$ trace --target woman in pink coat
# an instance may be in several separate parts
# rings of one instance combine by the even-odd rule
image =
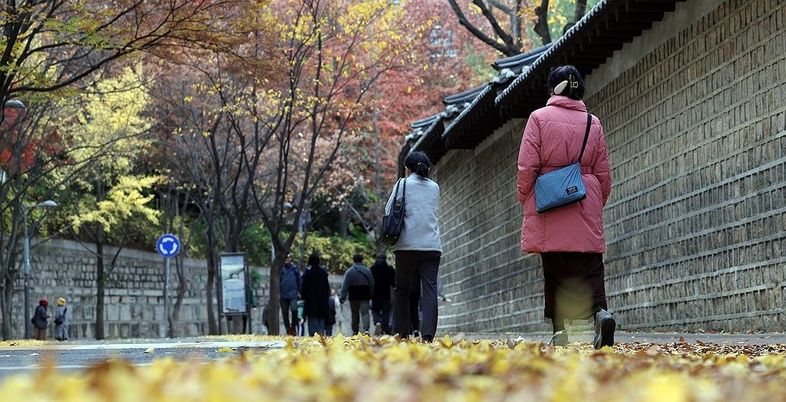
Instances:
[[[531,113],[527,122],[519,152],[517,181],[518,197],[524,208],[521,242],[522,252],[540,253],[543,265],[544,279],[545,317],[552,321],[554,333],[551,344],[564,346],[569,341],[564,327],[567,320],[595,318],[595,348],[613,345],[615,320],[607,310],[604,283],[603,254],[605,250],[603,211],[611,190],[611,177],[603,129],[597,117],[592,116],[585,148],[580,161],[581,176],[586,188],[586,199],[540,213],[536,212],[535,182],[538,176],[574,163],[578,160],[587,128],[588,114],[586,106],[582,100],[585,90],[583,79],[574,66],[562,66],[552,70],[548,79],[551,96],[546,106]]]

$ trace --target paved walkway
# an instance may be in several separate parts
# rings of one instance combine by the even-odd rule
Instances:
[[[694,343],[698,342],[726,344],[786,344],[786,333],[753,333],[749,334],[727,333],[646,333],[617,331],[615,335],[615,341],[622,343],[632,343],[636,342],[665,344],[675,342],[683,342]],[[514,333],[500,334],[489,334],[475,333],[466,335],[466,339],[480,339],[484,338],[497,339],[516,339],[521,338],[528,341],[541,342],[549,342],[552,333],[538,333],[518,334]],[[591,342],[594,334],[589,331],[579,331],[577,332],[569,332],[569,338],[571,342]]]
[[[42,346],[22,346],[0,347],[0,379],[10,375],[34,372],[39,369],[43,361],[53,361],[59,370],[76,371],[90,367],[96,363],[111,358],[123,359],[137,366],[146,366],[151,364],[154,359],[166,357],[181,360],[202,363],[229,357],[246,350],[263,351],[285,347],[285,342],[278,340],[256,341],[241,341],[230,339],[212,338],[200,338],[149,340],[78,341],[62,343],[53,343]],[[672,333],[645,333],[617,332],[616,341],[620,343],[629,343],[640,342],[664,344],[673,342],[733,344],[786,344],[786,333],[726,334]],[[453,334],[453,338],[473,339],[520,339],[533,342],[549,342],[550,333],[512,334],[492,334],[474,333],[472,334]],[[591,342],[593,333],[585,331],[570,333],[570,342]]]

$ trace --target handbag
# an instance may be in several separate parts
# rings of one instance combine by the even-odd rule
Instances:
[[[389,212],[383,217],[379,232],[378,242],[384,245],[391,246],[395,245],[399,238],[404,225],[405,202],[406,186],[406,178],[404,178],[402,197],[398,199],[398,189],[401,183],[402,179],[397,182],[394,193],[394,203]]]
[[[580,164],[586,145],[590,130],[592,119],[592,115],[587,113],[587,125],[580,153],[577,162],[537,177],[535,185],[536,209],[537,213],[543,213],[550,210],[579,201],[586,198],[586,189],[581,176],[581,169]]]

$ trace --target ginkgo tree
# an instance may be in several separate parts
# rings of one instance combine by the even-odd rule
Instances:
[[[130,234],[138,232],[129,228],[133,225],[146,225],[156,228],[160,212],[151,205],[153,197],[151,190],[162,178],[155,176],[145,176],[136,170],[140,158],[151,143],[148,132],[152,122],[143,114],[149,103],[149,97],[143,77],[144,73],[141,66],[135,65],[121,70],[96,82],[89,90],[79,96],[80,106],[71,118],[65,118],[63,134],[67,143],[71,144],[67,156],[74,163],[55,172],[55,176],[71,174],[70,169],[81,169],[80,174],[73,177],[61,196],[66,200],[65,207],[70,213],[68,220],[78,239],[88,239],[96,248],[86,247],[96,257],[96,317],[94,335],[97,339],[104,339],[104,294],[108,278],[114,268],[120,253]],[[105,254],[105,244],[113,244],[116,248],[112,256]]]
[[[5,224],[0,226],[0,276],[2,323],[2,337],[11,338],[12,303],[18,271],[23,207],[38,197],[50,197],[55,186],[39,194],[31,194],[35,188],[51,182],[52,171],[72,161],[65,159],[66,147],[59,134],[63,132],[59,119],[66,99],[71,99],[83,88],[89,85],[98,73],[132,54],[142,51],[164,55],[174,47],[188,47],[202,42],[202,37],[220,17],[225,6],[237,0],[110,1],[106,2],[91,2],[79,0],[0,0],[0,106],[7,106],[8,100],[21,100],[25,108],[10,119],[5,116],[6,107],[0,107],[0,175],[0,213]],[[6,124],[9,119],[16,120],[22,124]]]

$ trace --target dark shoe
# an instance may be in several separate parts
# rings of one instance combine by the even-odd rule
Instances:
[[[549,344],[549,345],[554,346],[567,346],[568,342],[568,337],[567,333],[563,330],[561,330],[554,333]]]
[[[611,313],[601,308],[595,315],[595,330],[594,345],[595,349],[600,349],[605,346],[613,346],[614,342],[614,332],[616,328],[616,323]]]

